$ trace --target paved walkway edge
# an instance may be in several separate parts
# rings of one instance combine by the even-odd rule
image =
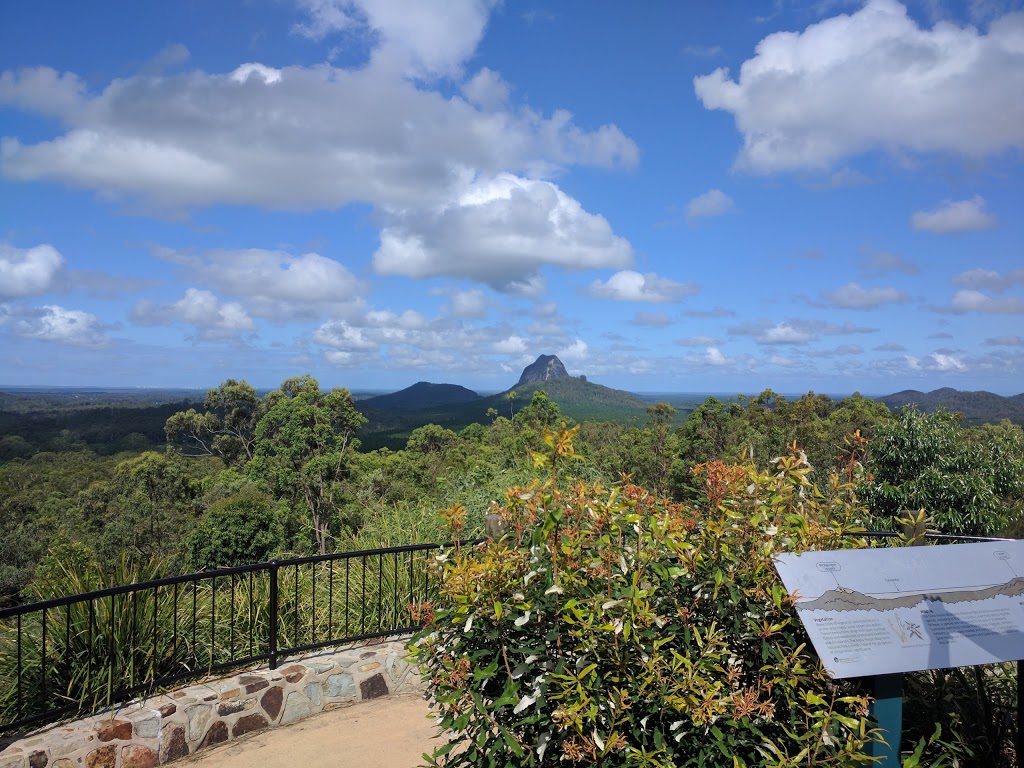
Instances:
[[[406,660],[405,638],[368,645],[354,646],[311,657],[284,662],[277,670],[255,669],[196,684],[131,703],[112,712],[56,726],[20,739],[0,752],[0,768],[153,768],[250,733],[296,722],[324,710],[399,693],[424,690],[418,670]]]

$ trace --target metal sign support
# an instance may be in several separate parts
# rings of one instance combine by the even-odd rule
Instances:
[[[875,721],[884,741],[875,741],[870,744],[869,755],[876,758],[875,768],[898,768],[901,764],[901,754],[903,677],[902,673],[873,676],[870,680],[874,701],[871,707],[871,716]]]

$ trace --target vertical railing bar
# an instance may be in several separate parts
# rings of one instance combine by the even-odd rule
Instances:
[[[16,636],[17,674],[16,707],[19,717],[23,714],[22,707],[23,663],[22,638],[22,614],[18,614],[16,618]]]
[[[153,634],[151,648],[150,679],[150,683],[155,682],[157,671],[157,659],[159,639],[158,630],[158,617],[160,605],[159,600],[159,586],[154,587],[153,602]]]
[[[197,644],[197,624],[198,602],[198,591],[199,579],[192,581],[193,588],[192,621],[192,634],[191,659],[195,665],[199,663]]]
[[[367,555],[362,555],[361,596],[361,614],[360,633],[365,633],[366,596],[365,589],[366,575]]]
[[[41,628],[41,666],[42,678],[41,682],[42,690],[42,696],[44,703],[47,699],[47,652],[46,648],[47,640],[47,633],[46,608],[44,607],[41,612],[42,627]]]
[[[328,634],[333,640],[333,565],[336,559],[333,559],[328,562],[329,572],[329,580],[328,593],[329,604],[328,627]]]
[[[235,627],[235,579],[236,575],[232,572],[231,576],[230,599],[229,654],[229,659],[234,660]]]
[[[255,629],[253,617],[253,601],[254,579],[254,571],[249,571],[248,576],[249,582],[248,599],[248,620],[249,634],[248,655],[253,656],[253,644]]]
[[[350,637],[349,626],[350,580],[350,564],[351,558],[347,557],[345,559],[345,599],[344,603],[345,607],[345,636],[346,638]]]
[[[172,603],[172,661],[175,667],[177,666],[178,628],[178,583],[173,584]]]
[[[294,614],[293,623],[293,630],[292,647],[299,645],[299,624],[300,620],[299,603],[299,564],[297,563],[293,567],[294,585],[293,610]]]
[[[210,642],[208,650],[209,660],[209,666],[212,667],[215,656],[215,640],[216,618],[216,581],[217,577],[213,576],[211,580],[211,615]]]
[[[412,619],[412,606],[416,604],[415,597],[415,581],[414,562],[415,552],[410,549],[409,553],[409,599],[407,604],[411,623]]]
[[[277,636],[279,616],[278,611],[279,594],[278,575],[278,565],[276,561],[271,561],[269,574],[270,578],[269,634],[268,638],[269,666],[271,670],[277,669]]]
[[[311,563],[312,572],[311,601],[311,636],[310,643],[316,644],[316,574],[319,563]]]
[[[108,647],[108,691],[106,704],[111,705],[113,696],[113,687],[114,671],[116,664],[116,659],[115,655],[116,651],[114,639],[115,631],[116,605],[116,595],[111,595],[110,618],[110,625]]]
[[[377,629],[379,632],[382,628],[383,610],[383,572],[384,568],[383,563],[383,554],[379,553],[377,554],[378,566],[378,624]]]
[[[394,599],[391,612],[392,618],[391,628],[397,628],[399,615],[398,613],[399,597],[398,571],[399,553],[392,553],[393,567],[393,575]]]
[[[66,612],[65,617],[66,621],[65,626],[65,643],[64,647],[66,656],[68,657],[69,670],[70,672],[70,666],[73,662],[71,661],[70,646],[71,646],[70,639],[71,635],[70,631],[71,617],[71,603],[68,603],[66,607]]]
[[[89,598],[88,603],[88,618],[87,641],[86,649],[87,651],[87,679],[92,679],[93,633],[93,625],[95,617],[95,612],[93,600]]]
[[[131,620],[128,646],[125,652],[129,653],[129,687],[133,687],[135,683],[135,670],[136,654],[138,646],[137,637],[137,603],[138,591],[133,590],[125,595],[126,599],[131,599]]]

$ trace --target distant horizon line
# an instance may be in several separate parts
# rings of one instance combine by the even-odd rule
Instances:
[[[188,386],[140,385],[108,385],[22,384],[0,384],[0,391],[75,390],[108,392],[117,391],[207,392],[217,386],[192,387]],[[990,390],[963,390],[945,385],[929,390],[909,388],[882,393],[871,393],[858,390],[847,392],[833,392],[811,389],[804,391],[777,391],[772,388],[775,393],[786,398],[801,397],[811,392],[835,399],[844,399],[858,393],[863,397],[875,399],[909,391],[927,394],[944,389],[965,393],[984,392],[1006,398],[1016,397],[1024,393],[1001,394]],[[763,388],[757,391],[738,392],[733,389],[701,390],[621,390],[642,397],[649,397],[658,395],[689,396],[702,395],[708,397],[726,396],[730,397],[749,396],[763,393]],[[414,385],[409,385],[397,389],[370,387],[345,387],[354,394],[367,394],[380,395],[400,392]],[[505,389],[476,389],[464,387],[482,396],[490,396],[508,391],[518,385]],[[277,387],[253,387],[258,391],[272,391]]]

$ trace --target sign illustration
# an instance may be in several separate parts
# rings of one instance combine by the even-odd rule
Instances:
[[[993,542],[917,547],[863,549],[779,555],[774,563],[788,591],[795,597],[797,611],[819,656],[831,677],[842,678],[981,664],[1024,659],[1024,541]]]

